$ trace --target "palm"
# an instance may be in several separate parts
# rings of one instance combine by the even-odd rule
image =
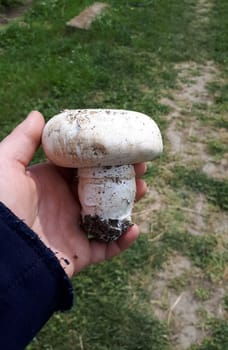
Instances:
[[[130,230],[130,237],[124,236],[118,241],[107,244],[93,240],[88,240],[87,235],[80,229],[80,206],[76,199],[76,193],[77,189],[72,186],[73,175],[72,170],[64,171],[64,177],[61,169],[50,164],[44,164],[30,168],[30,173],[36,187],[35,196],[38,198],[36,212],[32,225],[32,229],[40,235],[41,239],[57,254],[64,268],[69,271],[72,267],[75,274],[90,263],[96,263],[119,254],[124,249],[134,240],[137,233],[136,226]],[[66,261],[71,262],[73,265],[68,265]]]
[[[34,195],[38,198],[37,205],[35,209],[36,214],[31,227],[41,238],[57,255],[59,259],[62,259],[62,264],[67,269],[72,268],[66,262],[68,261],[72,263],[74,272],[77,272],[90,263],[91,257],[91,250],[90,243],[85,234],[80,228],[80,207],[72,190],[72,172],[70,169],[67,175],[70,175],[68,181],[63,176],[60,169],[50,164],[43,164],[30,168],[31,177],[35,184],[36,189]]]

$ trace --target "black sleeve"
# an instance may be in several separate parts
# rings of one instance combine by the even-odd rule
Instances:
[[[62,311],[70,309],[73,303],[73,292],[71,283],[52,251],[45,246],[34,232],[0,202],[0,349],[9,350],[23,350],[55,311]]]

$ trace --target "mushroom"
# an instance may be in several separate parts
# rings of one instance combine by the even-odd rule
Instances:
[[[148,161],[152,160],[162,152],[163,147],[161,134],[157,125],[149,116],[133,111],[109,109],[82,109],[80,110],[66,110],[50,119],[45,126],[42,137],[42,143],[45,154],[50,161],[59,166],[64,167],[77,168],[79,201],[81,205],[81,226],[88,235],[107,242],[118,239],[132,225],[131,216],[136,190],[134,166],[132,164]]]

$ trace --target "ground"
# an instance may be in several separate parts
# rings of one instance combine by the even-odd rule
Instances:
[[[5,26],[9,23],[15,19],[17,19],[25,13],[31,5],[32,4],[32,0],[27,0],[23,2],[23,4],[13,6],[12,8],[7,9],[4,11],[0,12],[0,27],[4,27]]]
[[[166,95],[160,99],[160,103],[168,107],[170,111],[166,116],[169,124],[164,139],[169,155],[169,161],[166,167],[172,167],[173,163],[191,167],[196,165],[199,169],[210,177],[217,179],[228,179],[228,157],[227,132],[225,128],[218,129],[202,122],[198,117],[199,113],[211,114],[213,110],[214,101],[209,89],[210,83],[216,82],[220,85],[224,83],[223,78],[216,63],[212,61],[206,61],[199,63],[192,61],[177,63],[175,67],[177,74],[177,88],[166,91]],[[156,316],[160,319],[167,322],[172,330],[172,339],[174,344],[174,349],[179,350],[189,349],[193,344],[200,344],[207,335],[207,331],[204,326],[205,317],[223,318],[227,316],[223,300],[228,291],[227,274],[224,281],[215,285],[204,278],[203,274],[197,267],[193,266],[190,259],[176,251],[165,263],[162,270],[152,277],[148,286],[151,296],[151,303]],[[184,215],[184,228],[190,235],[203,236],[212,231],[223,244],[228,242],[228,216],[226,212],[218,210],[210,205],[204,194],[200,193],[192,195],[187,207],[179,206]],[[145,206],[147,209],[136,210],[135,215],[136,222],[141,222],[141,228],[145,233],[153,229],[153,219],[151,219],[151,212],[164,211],[170,208],[170,201],[167,202],[167,194],[160,193],[151,186],[143,204],[139,204],[140,208]],[[213,3],[206,0],[199,0],[195,10],[195,16],[192,26],[198,29],[208,23],[208,12]],[[209,152],[208,143],[217,141],[227,145],[221,157],[217,158]]]

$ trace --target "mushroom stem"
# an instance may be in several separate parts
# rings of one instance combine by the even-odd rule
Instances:
[[[107,242],[112,241],[117,239],[132,225],[131,220],[131,214],[135,198],[136,188],[134,167],[131,165],[122,165],[120,166],[108,166],[79,168],[78,172],[79,183],[78,187],[79,197],[82,209],[81,211],[82,227],[89,235]]]

